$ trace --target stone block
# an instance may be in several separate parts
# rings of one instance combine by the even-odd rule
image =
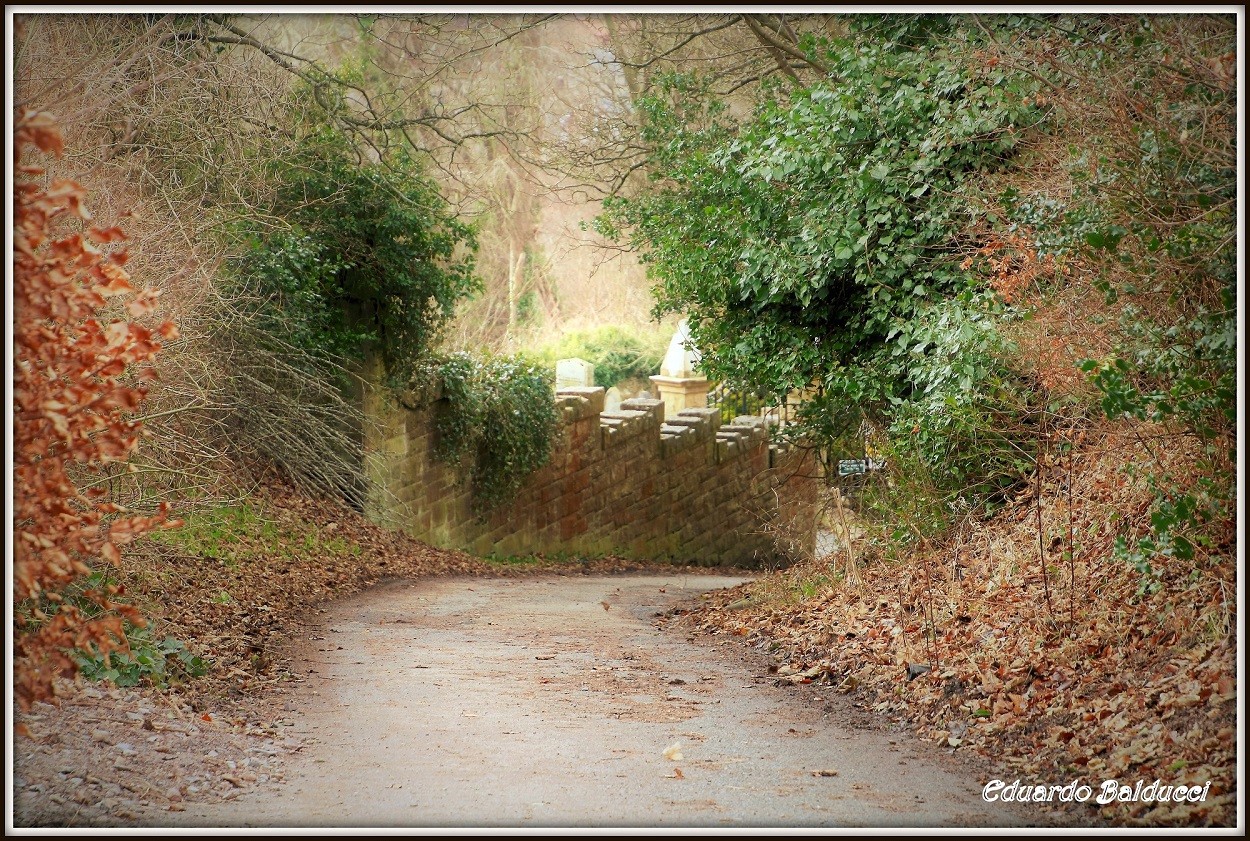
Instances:
[[[622,401],[622,396],[619,388],[614,386],[607,389],[605,396],[605,411],[614,411],[620,408]]]
[[[621,401],[620,408],[624,410],[644,411],[658,419],[662,419],[664,404],[662,400],[647,398],[632,398]]]
[[[586,399],[571,395],[559,397],[555,403],[555,407],[557,415],[557,423],[566,427],[571,426],[584,417],[592,413],[590,403]]]
[[[483,534],[471,542],[469,549],[472,553],[480,557],[485,557],[491,554],[494,550],[494,544],[489,535]]]
[[[644,411],[625,409],[621,409],[614,411],[604,411],[600,413],[601,423],[610,420],[632,421],[648,417],[648,413]]]
[[[560,542],[566,543],[572,540],[576,537],[584,533],[587,529],[587,522],[584,517],[579,514],[574,514],[560,520],[559,526],[560,530]]]
[[[708,381],[703,376],[689,377],[674,377],[662,374],[650,377],[664,405],[664,416],[671,416],[682,410],[692,408],[703,408],[707,406]]]
[[[570,387],[557,390],[557,398],[570,397],[580,397],[586,399],[589,403],[589,414],[597,415],[604,411],[605,389],[598,387]]]
[[[709,408],[688,408],[682,410],[677,413],[677,417],[682,418],[697,418],[701,419],[711,426],[713,430],[718,429],[721,425],[721,415],[719,409]]]
[[[714,431],[708,422],[700,418],[676,416],[665,421],[664,426],[670,428],[684,427],[688,429],[700,440],[705,440],[714,436]]]
[[[569,476],[566,481],[565,486],[565,493],[572,495],[582,494],[590,485],[590,473],[586,470],[582,470]]]
[[[604,430],[603,437],[605,444],[617,447],[624,445],[627,441],[645,433],[650,429],[647,423],[650,417],[647,413],[628,410],[623,410],[619,412],[604,412],[600,414],[600,426]]]

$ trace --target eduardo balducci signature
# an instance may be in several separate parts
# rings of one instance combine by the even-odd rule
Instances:
[[[1166,784],[1158,779],[1148,783],[1139,779],[1134,785],[1113,779],[1105,780],[1096,788],[1077,779],[1065,784],[1037,785],[1025,783],[1018,779],[1009,783],[994,778],[985,785],[981,796],[988,802],[1088,802],[1092,797],[1097,804],[1106,805],[1115,802],[1202,802],[1206,799],[1211,783],[1193,786]]]

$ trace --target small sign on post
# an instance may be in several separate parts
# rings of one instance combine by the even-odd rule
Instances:
[[[867,472],[867,467],[866,460],[855,459],[849,460],[840,460],[838,464],[838,472],[839,476],[846,476],[863,474]]]
[[[865,459],[846,459],[838,461],[838,476],[844,476],[861,475],[873,471],[881,469],[885,464],[882,462],[878,462],[871,458]]]

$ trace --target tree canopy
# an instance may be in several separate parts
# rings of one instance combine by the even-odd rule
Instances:
[[[900,25],[884,40],[850,36],[812,47],[830,78],[797,91],[774,90],[746,120],[710,96],[695,77],[677,76],[643,104],[644,136],[654,143],[650,189],[635,197],[610,199],[600,227],[611,236],[629,236],[656,281],[657,312],[686,312],[707,375],[764,391],[779,400],[791,390],[811,389],[818,395],[808,419],[823,413],[825,432],[832,437],[859,423],[857,406],[881,408],[893,402],[941,399],[965,392],[994,366],[984,319],[990,303],[963,261],[976,229],[987,221],[978,178],[1006,166],[1023,130],[1038,119],[1030,99],[1038,85],[1030,77],[968,62],[966,45]]]
[[[1232,168],[1214,135],[1228,138],[1233,101],[1223,66],[1230,30],[1227,20],[1006,16],[854,16],[842,36],[802,38],[798,45],[824,78],[807,85],[769,85],[753,110],[711,95],[706,77],[673,73],[639,103],[649,186],[606,201],[599,229],[636,249],[655,283],[656,313],[685,313],[706,375],[780,399],[795,390],[805,392],[802,433],[831,452],[867,418],[889,431],[895,453],[941,471],[950,494],[990,500],[1023,479],[1036,464],[1036,423],[1061,399],[1048,374],[1020,360],[1012,327],[1031,314],[1020,294],[1050,293],[1079,278],[1123,308],[1114,335],[1121,354],[1086,363],[1109,414],[1181,415],[1191,431],[1225,429],[1232,405],[1232,356],[1224,353],[1232,311],[1230,257]]]
[[[248,244],[234,263],[236,277],[265,303],[256,310],[260,325],[297,347],[326,358],[358,359],[369,346],[382,353],[389,371],[398,378],[408,374],[433,344],[440,327],[453,315],[456,304],[481,285],[473,272],[475,242],[472,229],[455,217],[436,184],[408,151],[401,147],[384,148],[372,161],[328,118],[314,111],[288,158],[275,158],[270,165],[274,188],[265,211],[275,222],[269,229],[247,219],[242,226]]]

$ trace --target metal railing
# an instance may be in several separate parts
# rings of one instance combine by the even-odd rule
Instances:
[[[708,392],[707,403],[709,408],[715,408],[720,411],[722,423],[731,423],[735,417],[742,416],[764,417],[780,426],[785,426],[793,421],[797,413],[797,404],[788,399],[779,401],[754,391],[738,388],[722,382]]]

